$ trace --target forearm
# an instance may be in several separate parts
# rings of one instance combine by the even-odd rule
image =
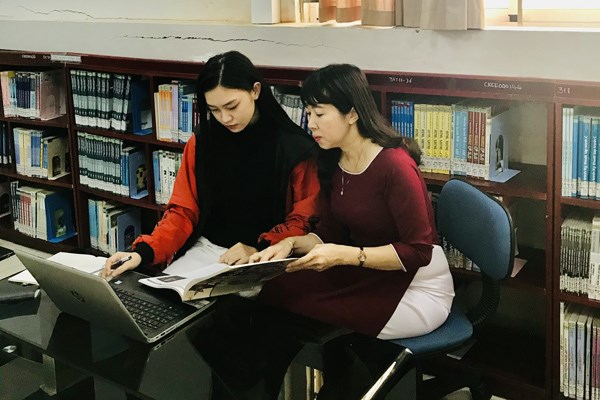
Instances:
[[[368,268],[382,270],[396,270],[400,269],[405,270],[402,262],[392,245],[383,245],[385,246],[371,247],[363,247],[364,258],[363,267]],[[348,256],[349,260],[348,264],[353,265],[359,265],[360,263],[359,259],[360,249],[359,247],[352,247],[348,246],[350,250]]]

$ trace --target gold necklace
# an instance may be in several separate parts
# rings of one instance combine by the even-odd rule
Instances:
[[[340,195],[343,196],[345,187],[349,184],[350,180],[350,178],[345,178],[345,173],[344,169],[340,164],[341,174],[341,186]],[[367,154],[368,150],[368,147],[363,147],[357,158],[356,166],[354,169],[357,173],[358,171],[358,167],[360,167],[361,160],[363,160],[363,157]]]

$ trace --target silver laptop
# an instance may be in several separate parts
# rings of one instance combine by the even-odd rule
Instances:
[[[142,342],[153,343],[209,308],[215,300],[201,300],[188,304],[174,298],[163,297],[163,291],[158,296],[156,291],[145,287],[137,282],[140,278],[147,276],[131,271],[127,272],[109,282],[95,274],[86,273],[46,259],[15,250],[18,257],[53,302],[61,311],[74,315],[90,322],[104,326],[116,332]]]

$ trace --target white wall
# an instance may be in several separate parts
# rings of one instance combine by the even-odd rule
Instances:
[[[59,21],[82,21],[95,22],[105,20],[137,21],[144,20],[214,21],[245,22],[250,22],[250,0],[123,0],[119,1],[111,0],[94,1],[90,0],[0,0],[0,19]]]
[[[329,26],[251,25],[240,21],[249,19],[249,0],[172,0],[168,2],[153,0],[105,0],[101,2],[62,0],[49,1],[27,0],[14,1],[0,0],[0,49],[52,52],[69,52],[162,59],[205,61],[212,54],[232,49],[243,51],[258,65],[317,67],[333,62],[350,62],[365,69],[415,72],[549,78],[600,81],[600,54],[596,50],[600,32],[550,31],[533,30],[429,31],[406,28],[371,28],[358,26],[340,27]],[[237,19],[235,23],[210,23],[210,19],[231,20]],[[156,21],[155,18],[176,18],[178,21]]]

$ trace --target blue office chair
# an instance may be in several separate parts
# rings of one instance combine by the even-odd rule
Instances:
[[[445,355],[470,343],[476,336],[479,328],[487,317],[495,312],[500,298],[500,281],[510,275],[514,260],[515,236],[511,217],[507,209],[501,202],[462,180],[452,179],[443,186],[438,200],[437,217],[437,229],[448,243],[461,252],[481,269],[482,290],[480,298],[472,308],[464,311],[454,304],[448,318],[444,324],[429,334],[411,338],[390,341],[404,348],[396,359],[362,399],[385,399],[389,392],[401,378],[406,369],[407,360],[416,361],[418,378],[417,391],[419,399],[438,399],[460,388],[468,386],[474,400],[488,400],[491,396],[476,376],[464,381],[456,380],[465,376],[456,376],[451,379],[445,379],[441,375],[423,382],[422,375],[422,361]]]

